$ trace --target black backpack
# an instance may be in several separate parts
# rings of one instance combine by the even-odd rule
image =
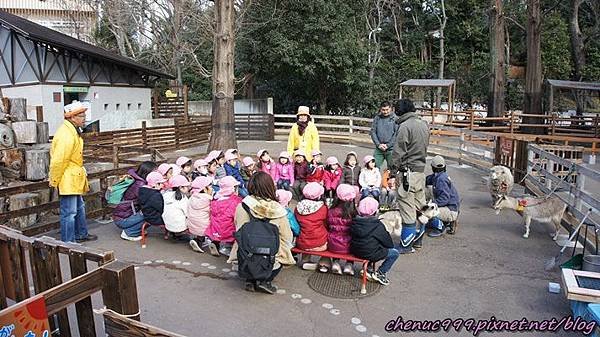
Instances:
[[[243,207],[248,214],[250,218],[234,235],[238,245],[237,257],[238,259],[238,273],[241,278],[255,280],[265,280],[271,275],[275,261],[275,257],[279,249],[279,234],[278,227],[272,224],[266,219],[255,218],[246,204],[242,203]]]

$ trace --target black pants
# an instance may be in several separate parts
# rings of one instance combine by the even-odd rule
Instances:
[[[278,268],[273,270],[271,274],[268,278],[263,281],[265,282],[272,282],[277,275],[279,274],[282,269],[282,265]],[[247,279],[246,282],[250,282],[253,283],[257,282],[257,280],[249,279]]]

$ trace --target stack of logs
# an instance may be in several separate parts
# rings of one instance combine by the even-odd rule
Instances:
[[[0,106],[0,188],[6,186],[12,186],[24,184],[28,181],[41,181],[47,179],[48,175],[50,158],[49,153],[50,146],[48,124],[40,120],[42,114],[38,112],[38,121],[27,119],[27,103],[25,98],[2,98]],[[50,202],[51,198],[51,190],[45,190],[38,193],[30,193],[16,194],[4,199],[0,199],[0,213],[22,209]],[[9,226],[17,228],[23,228],[36,223],[39,217],[45,214],[38,214],[9,220]]]

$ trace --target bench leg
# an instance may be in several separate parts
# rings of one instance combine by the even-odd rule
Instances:
[[[166,230],[166,226],[161,226],[162,230],[163,228],[164,237],[163,235],[164,240],[169,240],[169,233],[167,229]]]
[[[148,224],[147,222],[144,222],[142,226],[141,233],[142,237],[141,242],[141,246],[142,248],[146,248],[146,228]]]
[[[367,279],[368,266],[368,262],[364,262],[363,265],[363,271],[361,288],[360,292],[361,294],[365,294],[367,293],[366,289]]]

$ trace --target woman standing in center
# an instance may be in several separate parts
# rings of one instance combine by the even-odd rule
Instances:
[[[291,157],[297,150],[302,150],[306,155],[306,159],[310,162],[312,159],[312,152],[315,150],[320,150],[319,136],[317,128],[310,116],[309,108],[306,106],[299,106],[297,114],[297,122],[292,127],[288,139],[287,151]]]

